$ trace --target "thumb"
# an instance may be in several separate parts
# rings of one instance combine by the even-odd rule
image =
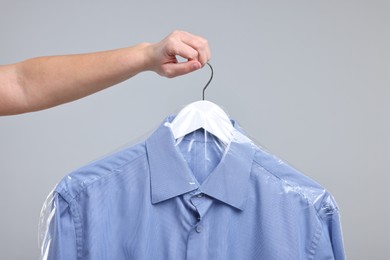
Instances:
[[[202,67],[200,62],[195,60],[190,61],[178,63],[173,63],[165,64],[164,67],[165,65],[164,71],[166,72],[165,75],[166,77],[171,78],[189,73],[199,69]]]

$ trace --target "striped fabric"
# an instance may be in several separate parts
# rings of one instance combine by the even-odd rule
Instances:
[[[226,149],[211,135],[200,129],[188,135],[177,145],[167,124],[163,124],[145,141],[81,168],[66,176],[55,188],[52,208],[55,213],[48,226],[45,254],[41,259],[70,260],[74,259],[93,260],[164,260],[168,259],[211,260],[281,259],[286,260],[311,259],[344,259],[343,245],[338,208],[332,196],[323,187],[257,146],[241,133],[239,126],[235,123],[234,139]],[[165,121],[172,121],[171,116]]]

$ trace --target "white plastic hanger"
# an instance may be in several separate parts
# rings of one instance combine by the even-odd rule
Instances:
[[[212,134],[225,144],[228,145],[232,138],[233,126],[227,114],[217,105],[209,101],[204,100],[204,95],[205,91],[213,77],[213,69],[209,63],[207,63],[211,70],[211,76],[203,91],[203,100],[194,102],[188,105],[181,110],[170,125],[173,134],[175,139],[178,139],[201,128]]]

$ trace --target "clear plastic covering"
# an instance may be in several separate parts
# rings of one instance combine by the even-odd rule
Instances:
[[[226,125],[226,115],[213,103],[201,101],[185,108],[176,116],[169,116],[152,135],[142,142],[80,168],[64,178],[49,195],[42,209],[39,225],[39,244],[41,251],[41,259],[69,260],[74,259],[216,259],[344,259],[343,244],[337,206],[332,196],[321,186],[256,145],[246,135],[233,119]]]
[[[56,208],[54,200],[55,196],[54,194],[54,190],[49,193],[42,207],[39,220],[38,231],[38,245],[41,251],[40,252],[41,259],[48,259],[48,251],[50,247],[50,244],[52,240],[52,233],[49,229],[50,225],[50,223],[52,223],[54,216],[56,212]]]

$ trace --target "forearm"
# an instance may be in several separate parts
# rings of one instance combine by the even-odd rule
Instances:
[[[150,70],[166,77],[175,77],[189,73],[202,67],[211,58],[207,40],[183,31],[174,31],[160,42],[153,44],[144,43],[131,47],[109,51],[86,54],[42,57],[27,60],[16,64],[0,66],[0,115],[9,115],[40,110],[72,101],[87,96],[123,81],[143,71]],[[186,58],[187,62],[177,62],[176,55]]]
[[[5,108],[0,107],[0,111],[4,114],[14,114],[39,110],[51,107],[72,101],[86,96],[99,91],[130,78],[142,71],[149,69],[148,52],[149,44],[140,44],[133,47],[126,48],[109,51],[86,54],[44,57],[31,59],[12,65],[7,72],[13,74],[14,80],[4,84],[13,84],[14,91],[8,93],[14,93],[13,96],[3,101],[11,104],[3,104]]]

